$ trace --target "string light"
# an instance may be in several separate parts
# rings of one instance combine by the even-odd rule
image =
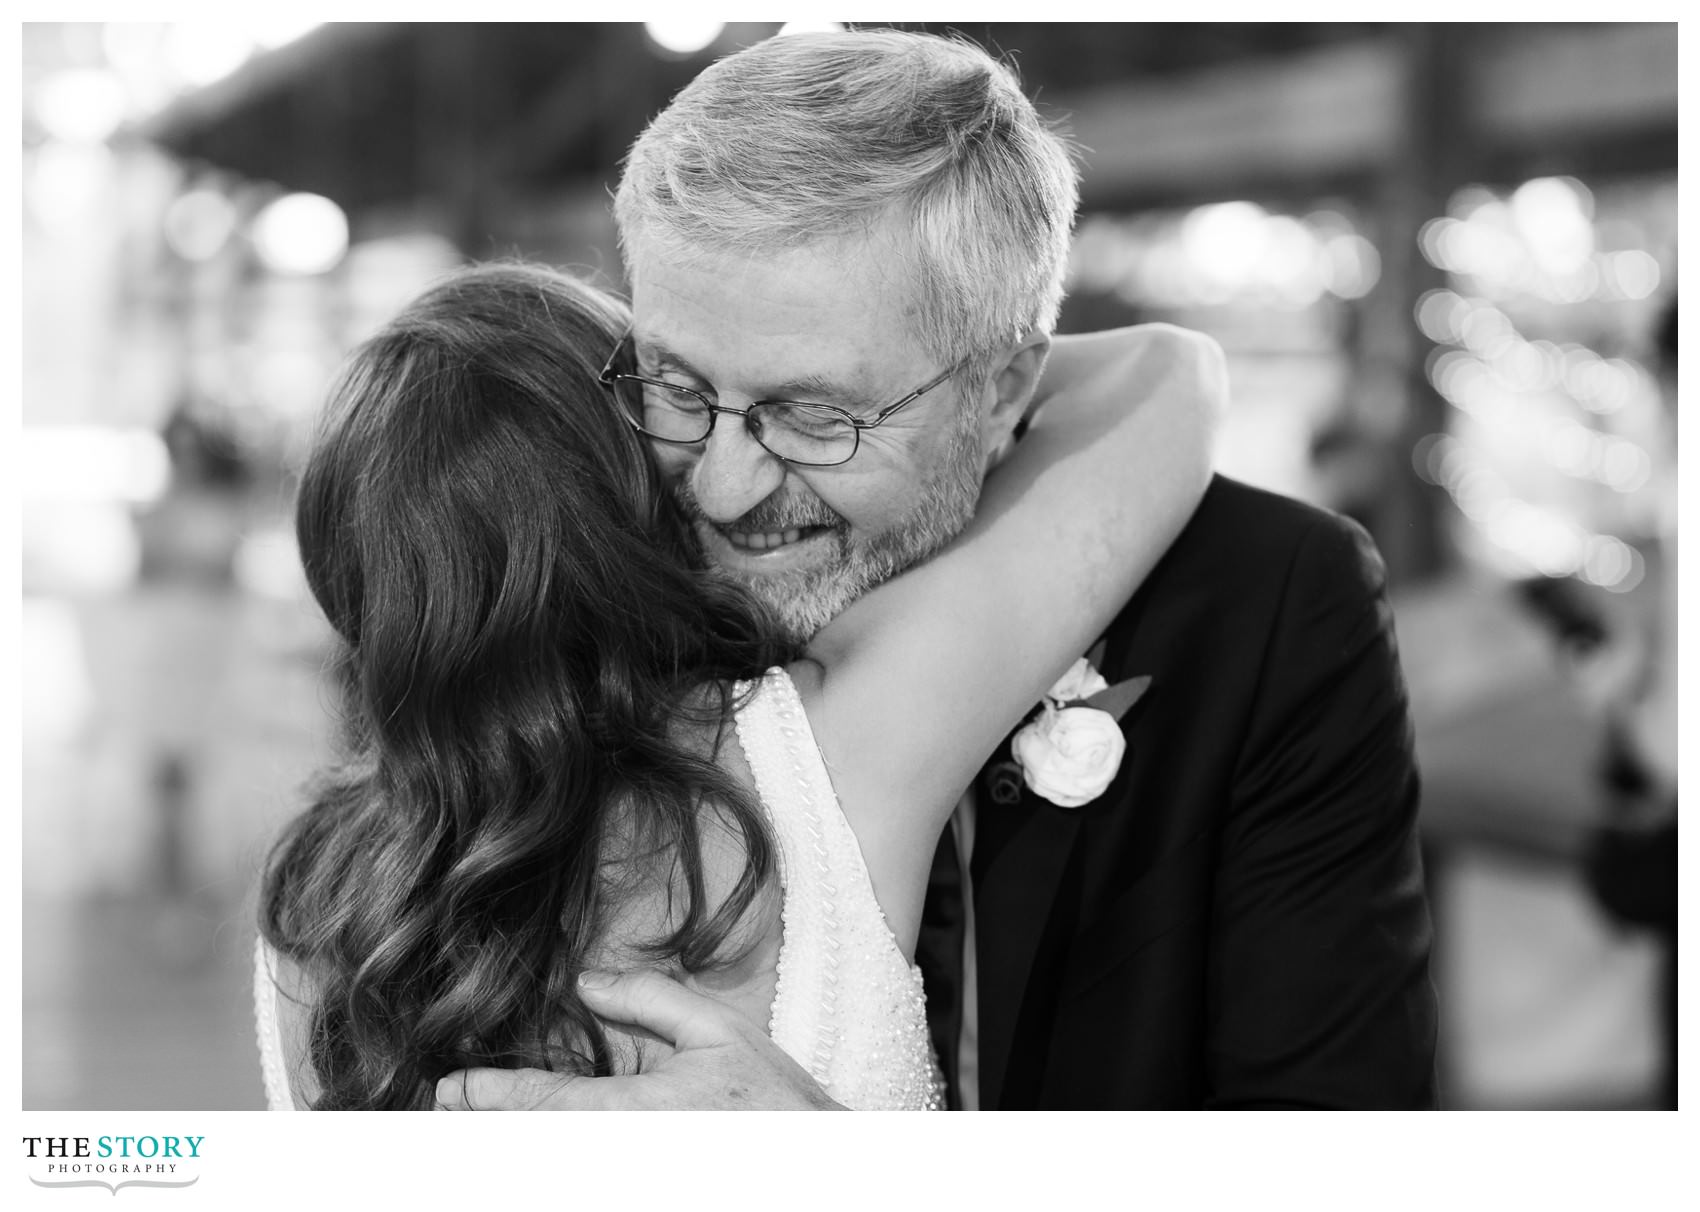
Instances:
[[[1518,571],[1556,577],[1573,576],[1612,592],[1625,593],[1636,587],[1645,575],[1645,561],[1638,551],[1616,536],[1593,533],[1558,513],[1515,497],[1505,479],[1452,435],[1430,434],[1419,440],[1413,449],[1413,465],[1419,477],[1446,490],[1461,514],[1481,536],[1512,561]]]
[[[1592,192],[1572,177],[1538,178],[1522,184],[1506,200],[1477,185],[1456,192],[1445,215],[1428,220],[1418,231],[1418,250],[1434,267],[1468,280],[1483,298],[1506,299],[1526,295],[1561,305],[1579,304],[1592,299],[1644,299],[1656,291],[1660,278],[1657,261],[1643,249],[1599,251]]]
[[[1217,306],[1241,303],[1289,308],[1308,308],[1326,295],[1348,300],[1366,297],[1381,278],[1381,258],[1371,242],[1355,231],[1346,217],[1325,209],[1300,217],[1271,213],[1250,201],[1228,201],[1201,206],[1184,213],[1123,219],[1097,215],[1083,222],[1070,257],[1071,290],[1114,295],[1134,304],[1161,307]]]
[[[1597,482],[1625,495],[1640,490],[1651,478],[1651,458],[1642,447],[1625,438],[1599,434],[1570,420],[1552,420],[1532,405],[1560,390],[1589,412],[1606,414],[1620,411],[1640,392],[1652,390],[1647,372],[1626,359],[1603,359],[1584,347],[1525,340],[1505,313],[1486,301],[1467,299],[1448,289],[1426,291],[1415,307],[1417,326],[1437,344],[1425,361],[1426,378],[1449,404],[1482,422],[1521,429],[1540,428],[1540,447],[1548,464],[1564,474]]]
[[[1533,452],[1547,467],[1628,495],[1648,485],[1654,469],[1649,451],[1626,437],[1600,432],[1585,421],[1588,414],[1610,416],[1657,391],[1649,373],[1629,359],[1604,357],[1583,345],[1525,338],[1506,310],[1532,300],[1567,306],[1591,299],[1645,298],[1658,287],[1659,264],[1643,250],[1599,248],[1608,227],[1613,241],[1644,238],[1632,226],[1596,226],[1593,194],[1580,182],[1570,178],[1541,178],[1522,184],[1505,199],[1478,185],[1459,190],[1444,214],[1423,224],[1416,239],[1421,256],[1463,285],[1427,291],[1417,300],[1412,319],[1434,346],[1425,360],[1425,375],[1444,400],[1484,428],[1473,441],[1432,433],[1414,444],[1411,457],[1419,478],[1443,488],[1474,532],[1517,573],[1572,576],[1621,594],[1634,588],[1645,577],[1645,561],[1632,546],[1613,535],[1594,533],[1562,512],[1519,497],[1486,451],[1498,446],[1514,461]],[[1556,415],[1565,402],[1583,415]]]

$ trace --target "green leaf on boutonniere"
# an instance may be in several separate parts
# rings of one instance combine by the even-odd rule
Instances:
[[[1142,675],[1113,685],[1084,700],[1085,705],[1108,713],[1119,722],[1144,694],[1151,684],[1151,675]]]

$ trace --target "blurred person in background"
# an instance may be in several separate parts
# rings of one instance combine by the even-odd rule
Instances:
[[[901,934],[917,925],[929,1016],[952,1107],[1433,1107],[1436,1010],[1428,970],[1430,927],[1416,838],[1418,783],[1382,563],[1363,529],[1337,516],[1217,476],[1190,524],[1145,584],[1055,664],[1054,677],[1091,644],[1090,661],[1059,682],[1037,720],[998,746],[960,801],[935,855],[924,912],[900,897],[927,877],[926,849],[893,852],[857,829],[885,914]],[[800,465],[767,439],[756,413],[776,396],[873,408],[883,400],[867,383],[899,384],[961,359],[977,399],[1029,374],[1050,343],[1078,193],[1075,166],[1006,68],[969,43],[889,31],[776,37],[723,59],[696,78],[634,143],[615,203],[633,294],[632,365],[692,420],[646,422],[660,464],[704,552],[819,654],[887,578],[969,521],[986,456],[1006,443],[977,421],[961,486],[928,540],[897,548],[881,538],[927,512],[923,487],[951,457],[940,441],[950,402],[871,413],[892,423],[862,430],[863,452],[839,469]],[[679,1049],[634,1077],[588,1080],[530,1070],[476,1069],[439,1085],[448,1108],[822,1106],[819,1073],[775,1064],[773,1047],[717,1002],[651,971],[615,975],[596,1001],[599,1014],[670,1040]],[[1093,776],[1083,780],[1053,736],[1060,708],[1118,692]],[[1034,615],[974,658],[988,668],[1025,659],[1067,622]],[[999,467],[957,552],[977,547],[976,527],[1004,512]],[[867,772],[837,760],[831,781],[847,806],[868,796]],[[1059,544],[1097,520],[1084,514],[1056,530]],[[1012,468],[1042,433],[1037,424],[1008,456]],[[907,789],[940,792],[942,768]],[[1104,475],[1134,480],[1135,466],[1115,463]],[[882,890],[879,869],[903,873]],[[954,710],[942,696],[922,713]]]
[[[1573,621],[1561,638],[1562,652],[1580,696],[1600,721],[1602,744],[1599,772],[1605,807],[1586,854],[1586,874],[1596,900],[1617,923],[1658,934],[1665,949],[1660,995],[1663,1061],[1660,1095],[1663,1106],[1676,1108],[1677,750],[1677,301],[1673,298],[1656,323],[1654,337],[1665,431],[1655,448],[1653,488],[1658,497],[1657,522],[1645,575],[1626,608],[1607,615],[1581,600],[1570,607]]]
[[[930,854],[965,781],[1154,565],[1200,500],[1222,394],[1219,353],[1208,340],[1159,327],[1061,341],[1049,364],[1032,342],[1015,342],[973,392],[961,363],[932,364],[906,396],[897,382],[928,361],[884,314],[891,362],[877,373],[901,406],[939,405],[903,443],[951,438],[959,455],[924,487],[911,529],[979,485],[985,451],[1039,403],[1031,437],[992,477],[981,513],[952,547],[863,597],[819,630],[803,657],[742,587],[705,571],[643,436],[715,415],[623,371],[627,317],[613,300],[547,269],[500,266],[465,272],[424,295],[351,357],[304,470],[296,522],[312,591],[340,638],[349,755],[276,848],[265,879],[255,984],[269,1106],[425,1110],[439,1077],[462,1066],[525,1065],[584,1074],[626,1074],[665,1063],[667,1043],[604,1027],[588,972],[656,965],[714,998],[788,1086],[818,1079],[817,1102],[859,1109],[922,1109],[942,1103],[913,953]],[[830,408],[768,401],[752,409],[762,443],[798,463],[877,475],[894,453]],[[944,543],[939,524],[913,543]]]

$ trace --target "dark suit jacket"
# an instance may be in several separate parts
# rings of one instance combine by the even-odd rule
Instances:
[[[1111,684],[1148,673],[1153,682],[1122,722],[1129,746],[1116,779],[1100,799],[1064,810],[1023,789],[1017,804],[995,803],[982,776],[971,868],[976,899],[981,1108],[1433,1107],[1436,1007],[1428,970],[1431,931],[1416,837],[1418,790],[1410,722],[1380,558],[1363,530],[1341,517],[1218,476],[1186,530],[1109,629],[1101,671]],[[936,926],[948,909],[931,896],[920,946],[937,1046],[954,1081],[954,964]]]

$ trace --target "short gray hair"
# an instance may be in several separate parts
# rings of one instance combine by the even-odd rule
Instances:
[[[627,156],[614,204],[622,251],[633,276],[636,243],[653,244],[664,255],[689,258],[693,251],[760,253],[871,231],[893,215],[909,235],[923,346],[942,359],[980,359],[1034,331],[1049,332],[1056,323],[1078,191],[1078,173],[1069,143],[1042,120],[1011,69],[966,40],[882,30],[776,36],[720,60],[699,74],[641,134]]]

